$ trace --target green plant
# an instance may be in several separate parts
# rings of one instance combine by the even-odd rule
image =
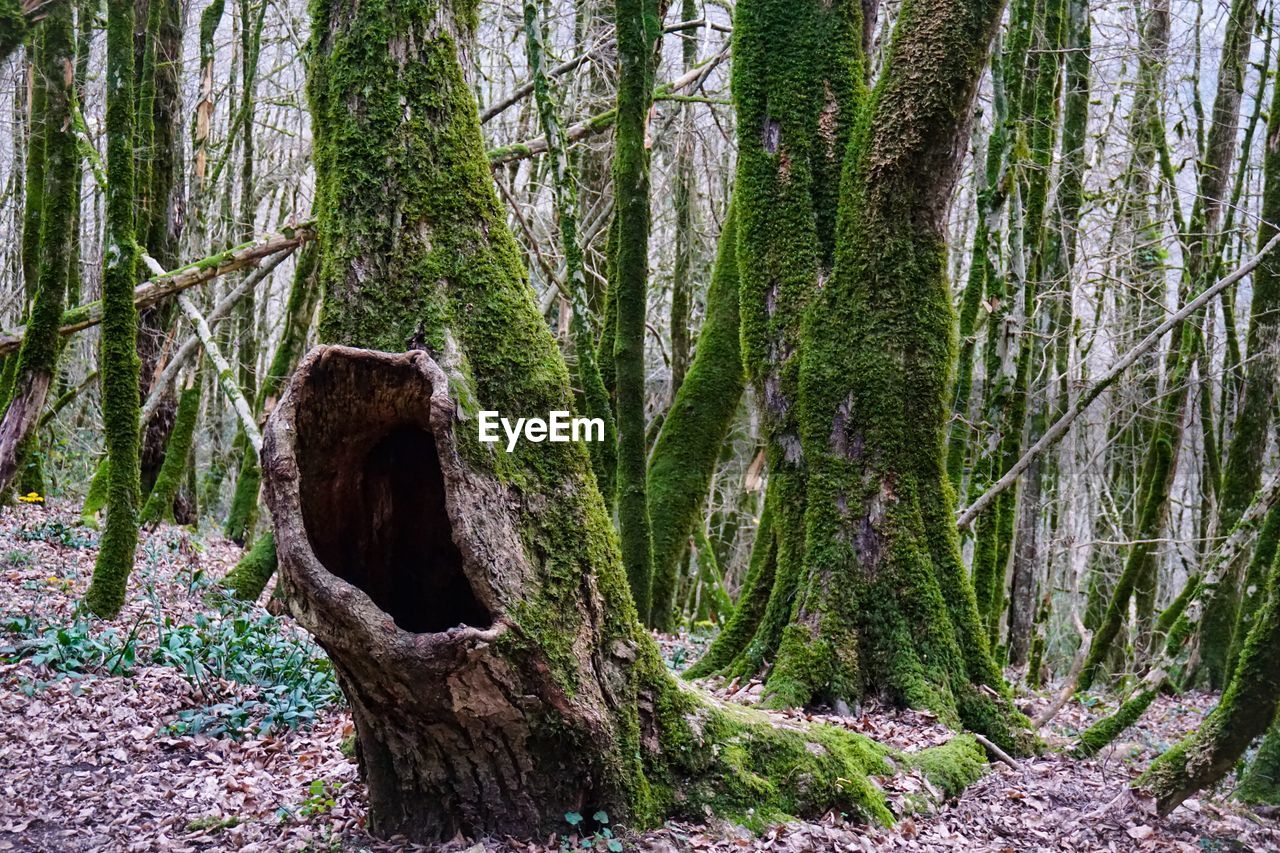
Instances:
[[[189,821],[186,826],[186,832],[209,832],[215,834],[225,829],[235,827],[244,821],[238,816],[219,817],[214,815],[208,815]]]
[[[0,648],[0,652],[9,661],[26,659],[38,667],[45,667],[61,675],[77,675],[98,671],[113,674],[127,674],[136,661],[137,626],[123,639],[115,627],[109,627],[96,634],[91,632],[89,622],[80,618],[65,627],[43,626],[29,616],[10,617],[5,627],[17,639],[13,645]]]
[[[283,807],[276,812],[282,823],[298,819],[307,819],[328,813],[336,804],[336,797],[343,784],[339,782],[327,782],[318,778],[312,781],[307,788],[307,797],[295,808]]]
[[[571,833],[560,835],[560,850],[564,853],[577,850],[596,850],[620,853],[624,849],[621,841],[616,838],[609,824],[610,820],[607,812],[600,810],[591,815],[594,826],[589,835],[582,815],[577,812],[568,812],[564,816],[571,829]]]
[[[212,618],[199,613],[192,624],[173,627],[164,621],[153,660],[180,669],[189,682],[206,695],[219,696],[221,701],[181,712],[170,728],[177,733],[199,733],[240,737],[252,731],[263,733],[276,729],[302,727],[312,723],[319,709],[336,705],[342,700],[331,665],[315,644],[299,633],[284,630],[277,617],[262,613],[253,614],[249,607],[223,595]],[[249,698],[226,697],[218,685],[225,681],[257,689]]]
[[[25,525],[17,533],[18,538],[27,541],[42,541],[59,546],[76,549],[91,547],[97,545],[97,539],[88,529],[81,526],[71,525],[55,520],[47,520],[35,525]]]

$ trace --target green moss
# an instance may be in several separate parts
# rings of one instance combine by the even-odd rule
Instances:
[[[99,526],[98,514],[106,504],[109,464],[108,458],[104,456],[95,467],[94,473],[90,481],[81,511],[81,524],[95,529]]]
[[[653,572],[651,532],[647,491],[647,462],[644,355],[646,332],[648,261],[650,227],[649,168],[646,129],[653,88],[655,46],[661,33],[661,14],[657,0],[615,0],[618,60],[618,84],[614,163],[614,203],[617,228],[616,263],[611,288],[613,308],[617,313],[614,346],[618,440],[617,471],[617,513],[622,557],[635,603],[642,620],[649,621]]]
[[[174,522],[173,508],[174,500],[184,480],[200,407],[202,384],[197,377],[180,395],[173,427],[160,471],[138,519],[141,524],[155,524],[161,522]]]
[[[571,407],[573,398],[566,366],[535,302],[487,168],[474,97],[457,62],[461,24],[452,6],[433,0],[347,2],[315,0],[308,90],[313,110],[323,305],[321,339],[335,343],[396,350],[412,339],[445,360],[476,403],[516,418]],[[816,815],[833,808],[882,822],[891,819],[883,798],[867,774],[889,772],[888,750],[846,730],[785,726],[745,709],[725,708],[680,685],[668,672],[655,644],[640,626],[615,536],[583,446],[574,444],[521,444],[510,454],[480,444],[469,429],[457,430],[459,452],[470,469],[499,480],[512,494],[511,508],[529,570],[521,599],[502,614],[508,625],[498,651],[517,671],[537,672],[569,699],[604,689],[603,716],[579,731],[551,709],[537,723],[537,738],[561,761],[575,761],[591,778],[593,799],[633,827],[653,826],[668,816],[706,817],[704,808],[757,825],[784,815]],[[588,666],[577,641],[586,636],[611,663],[600,670]],[[589,629],[582,624],[584,588],[600,606]],[[370,828],[380,832],[383,816],[374,809]]]
[[[673,600],[678,567],[687,551],[687,544],[705,501],[721,450],[739,404],[745,382],[739,345],[737,243],[736,217],[731,206],[721,235],[719,253],[707,295],[706,317],[699,334],[694,360],[677,393],[655,443],[648,469],[649,512],[652,525],[654,575],[652,590],[651,624],[662,630],[670,630],[674,624]]]
[[[961,735],[953,738],[940,746],[928,748],[905,756],[909,765],[918,768],[932,784],[939,788],[947,799],[956,798],[971,784],[984,775],[987,764],[984,748],[973,737]]]
[[[35,435],[46,392],[54,379],[60,348],[58,324],[65,302],[70,265],[75,192],[79,178],[70,114],[74,97],[73,80],[69,74],[75,56],[71,8],[61,7],[52,12],[40,32],[32,76],[38,92],[33,94],[31,148],[28,159],[27,208],[24,212],[23,265],[30,304],[27,326],[18,355],[14,361],[12,382],[6,381],[6,397],[39,391],[39,397],[29,400],[30,414],[15,437],[14,458],[6,460],[7,476],[0,488],[6,490],[14,485],[13,477],[23,472],[27,491],[45,492],[29,480],[33,472],[23,463],[30,459],[40,460]],[[6,414],[6,429],[15,427]],[[36,172],[31,172],[32,161],[36,161]]]
[[[108,186],[106,192],[106,231],[102,293],[101,363],[104,433],[110,465],[107,476],[107,514],[91,584],[85,598],[91,612],[108,617],[115,615],[124,603],[126,582],[132,567],[136,545],[139,484],[139,361],[136,349],[137,312],[133,300],[139,251],[135,241],[133,151],[133,40],[134,6],[133,0],[107,0],[107,103],[106,126]]]
[[[273,533],[266,533],[258,538],[251,549],[242,557],[222,581],[223,586],[229,588],[237,599],[248,601],[257,601],[277,568],[277,557],[275,541]]]
[[[1261,805],[1280,805],[1280,726],[1273,723],[1264,736],[1256,754],[1243,775],[1235,794],[1236,798],[1247,803]]]
[[[1017,733],[1021,720],[1004,702],[1005,687],[978,626],[975,599],[960,566],[950,487],[944,469],[944,430],[952,396],[951,371],[955,354],[954,317],[946,271],[941,212],[937,165],[953,156],[953,136],[962,127],[999,13],[994,7],[975,17],[952,9],[943,13],[905,4],[883,72],[852,135],[843,182],[834,271],[805,314],[799,382],[801,440],[808,469],[803,583],[798,592],[793,616],[766,685],[766,694],[788,702],[834,699],[856,700],[873,691],[904,704],[932,709],[943,719],[970,726],[1011,750],[1027,748]],[[921,55],[948,57],[942,64],[917,62]]]
[[[1241,651],[1239,662],[1218,705],[1198,729],[1157,759],[1136,784],[1154,794],[1160,814],[1167,814],[1187,797],[1222,778],[1231,770],[1254,738],[1263,733],[1275,719],[1280,690],[1275,674],[1280,671],[1280,561],[1275,561],[1269,571],[1266,602],[1260,609]]]
[[[1041,672],[1044,667],[1044,655],[1046,644],[1046,635],[1051,608],[1051,597],[1046,593],[1037,612],[1033,627],[1033,636],[1030,649],[1026,682],[1031,689],[1039,689],[1042,685],[1043,681]]]
[[[1258,611],[1265,601],[1266,589],[1266,578],[1268,567],[1274,562],[1280,542],[1280,504],[1268,512],[1258,533],[1239,591],[1239,606],[1237,610],[1237,621],[1232,634],[1232,643],[1226,671],[1234,671],[1244,639],[1248,636]]]
[[[686,678],[698,678],[711,675],[730,665],[743,651],[755,636],[774,587],[777,542],[772,525],[773,501],[766,495],[747,572],[736,605],[728,622],[715,638],[703,656],[682,675]]]
[[[245,439],[242,449],[241,461],[223,534],[241,546],[252,538],[256,526],[259,508],[259,494],[261,483],[261,473],[256,455]]]
[[[1173,627],[1182,617],[1188,605],[1198,592],[1200,584],[1200,574],[1195,574],[1189,577],[1182,590],[1174,600],[1157,618],[1156,626],[1159,631],[1167,636]]]
[[[1095,755],[1138,721],[1157,695],[1158,689],[1141,689],[1118,708],[1116,712],[1094,723],[1081,733],[1071,755],[1079,758],[1086,758]]]
[[[22,43],[27,33],[27,23],[20,0],[0,0],[0,60],[4,59]]]

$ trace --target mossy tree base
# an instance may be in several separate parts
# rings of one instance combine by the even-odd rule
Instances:
[[[259,537],[223,580],[222,585],[228,588],[237,599],[248,601],[256,601],[261,595],[277,568],[277,557],[274,533],[268,533]]]
[[[369,788],[372,830],[381,835],[402,833],[419,843],[446,840],[458,833],[540,837],[560,826],[564,812],[605,809],[639,828],[669,817],[703,818],[706,810],[756,826],[791,815],[817,815],[834,808],[882,824],[893,819],[870,775],[890,774],[900,764],[918,766],[952,793],[982,772],[982,750],[968,737],[926,755],[906,757],[853,733],[826,726],[788,726],[750,709],[722,706],[671,678],[626,598],[616,549],[606,528],[583,519],[605,582],[590,579],[578,588],[571,637],[540,629],[542,558],[522,545],[523,514],[500,478],[469,463],[450,390],[461,382],[423,352],[393,354],[326,346],[308,356],[267,426],[263,458],[283,582],[292,615],[328,650],[354,712],[359,759]],[[593,488],[585,505],[593,519],[604,518]],[[585,476],[569,488],[591,488]]]

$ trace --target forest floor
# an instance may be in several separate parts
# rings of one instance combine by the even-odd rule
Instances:
[[[215,583],[236,560],[240,550],[220,538],[167,527],[143,535],[125,609],[116,620],[88,622],[75,612],[92,572],[97,532],[79,526],[72,506],[56,503],[5,508],[0,520],[0,850],[389,850],[406,846],[376,841],[363,832],[364,794],[354,762],[343,750],[352,728],[327,660],[290,621],[222,599]],[[1011,768],[1002,764],[937,813],[903,818],[891,829],[851,825],[832,814],[822,820],[774,827],[758,838],[729,825],[672,824],[639,836],[614,827],[625,848],[651,851],[1024,850],[1280,850],[1280,825],[1213,796],[1192,799],[1165,820],[1128,793],[1127,784],[1158,752],[1196,726],[1213,704],[1213,696],[1162,697],[1135,727],[1095,759],[1079,761],[1051,751]],[[952,733],[925,714],[865,707],[847,718],[817,716],[908,751],[944,742]],[[535,844],[457,839],[447,849],[467,852],[609,849],[606,837],[579,839],[567,821],[563,833]],[[1114,707],[1113,698],[1069,704],[1042,735],[1052,747],[1071,743],[1074,734]],[[693,662],[704,639],[662,637],[664,652],[675,669]],[[928,782],[916,775],[878,780],[896,805]],[[709,685],[725,701],[753,701],[760,685]],[[1028,695],[1023,702],[1033,710],[1048,698]]]

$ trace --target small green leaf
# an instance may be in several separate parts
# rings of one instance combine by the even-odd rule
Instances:
[[[563,816],[568,824],[575,827],[581,823],[583,819],[580,813],[574,812],[568,812]]]
[[[609,817],[606,811],[600,810],[593,815],[593,820],[601,824],[609,824]]]

